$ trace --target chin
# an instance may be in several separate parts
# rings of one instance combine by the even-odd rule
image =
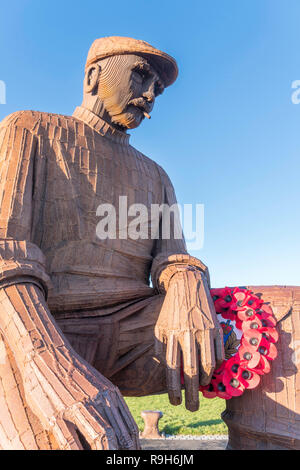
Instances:
[[[121,127],[128,129],[132,129],[136,128],[140,125],[143,120],[143,116],[141,112],[137,113],[136,113],[126,112],[128,113],[124,113],[117,116],[112,117],[112,122],[116,124]]]

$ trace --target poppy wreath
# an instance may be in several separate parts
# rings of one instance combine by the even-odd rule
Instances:
[[[211,289],[211,293],[220,323],[223,329],[225,352],[225,359],[219,368],[214,371],[210,384],[199,388],[203,395],[208,398],[218,397],[226,399],[242,395],[246,389],[253,389],[258,386],[261,376],[270,372],[270,362],[276,358],[277,352],[275,344],[278,340],[278,333],[275,327],[276,323],[271,307],[260,298],[245,288],[230,288],[226,287],[221,289]],[[231,349],[227,348],[229,352],[235,352],[230,357],[226,352],[226,346],[232,334],[235,339],[231,344]],[[241,338],[237,341],[232,322],[235,322],[235,328],[241,332]],[[220,318],[227,320],[225,324]]]

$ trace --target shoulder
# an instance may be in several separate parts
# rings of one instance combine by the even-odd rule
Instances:
[[[157,165],[159,173],[160,173],[162,181],[165,186],[168,186],[173,187],[172,183],[170,178],[164,169],[159,165]]]
[[[18,111],[13,113],[9,115],[0,122],[0,129],[13,128],[21,128],[26,130],[36,135],[41,134],[50,134],[50,128],[64,128],[66,129],[74,124],[74,117],[68,116],[51,113],[36,111],[26,110],[24,111]]]
[[[25,111],[18,111],[11,114],[4,118],[0,124],[1,129],[2,128],[13,127],[21,127],[25,129],[32,130],[37,122],[38,122],[40,118],[42,113],[27,110]]]
[[[145,164],[155,176],[161,180],[163,185],[168,186],[172,186],[171,180],[165,170],[156,162],[139,151],[137,150],[133,147],[131,147],[134,151],[136,154],[138,159],[139,159]]]

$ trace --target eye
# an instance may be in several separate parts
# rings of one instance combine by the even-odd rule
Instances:
[[[162,94],[164,90],[163,84],[159,81],[155,83],[155,95],[157,96]]]
[[[139,79],[139,81],[144,81],[146,77],[146,75],[144,71],[140,68],[137,68],[133,70],[134,74],[133,75],[134,77]]]

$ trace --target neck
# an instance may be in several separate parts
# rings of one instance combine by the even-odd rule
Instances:
[[[86,124],[103,136],[119,144],[128,145],[130,136],[129,134],[121,130],[120,130],[106,122],[106,121],[89,109],[82,106],[80,106],[75,109],[73,116],[74,118],[84,122]]]
[[[84,94],[83,101],[81,105],[83,107],[87,109],[92,112],[118,131],[125,131],[125,129],[117,124],[113,123],[109,115],[106,110],[105,110],[103,101],[96,95],[86,94]]]

